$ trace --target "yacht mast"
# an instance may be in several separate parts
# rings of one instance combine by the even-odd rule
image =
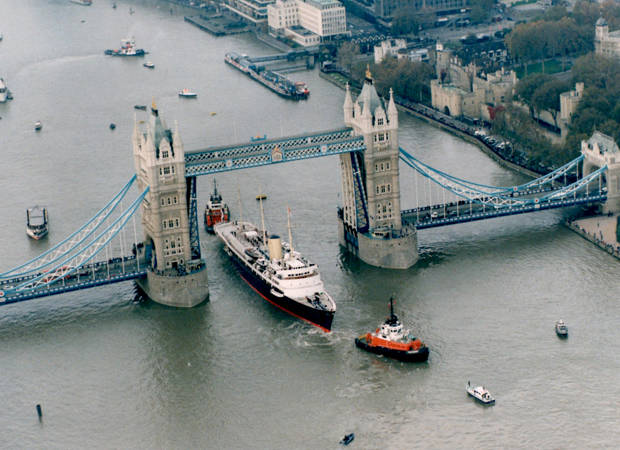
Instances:
[[[240,188],[238,185],[238,194],[239,212],[239,221],[240,223],[243,222],[243,214],[241,198],[240,193]]]
[[[266,239],[266,234],[264,218],[264,213],[262,199],[262,195],[259,195],[260,210],[261,216],[261,222],[263,238],[263,244],[265,245],[267,244]],[[259,189],[259,194],[262,194],[262,189]]]
[[[292,254],[294,249],[293,248],[293,243],[291,230],[290,215],[290,209],[287,205],[287,219],[288,233],[290,250],[291,256]]]

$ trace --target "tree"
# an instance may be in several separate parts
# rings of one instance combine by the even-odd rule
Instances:
[[[405,8],[399,8],[394,14],[391,27],[391,30],[394,35],[403,35],[412,33],[417,35],[420,27],[420,23],[417,18],[413,10]]]
[[[560,95],[561,93],[569,90],[569,85],[565,82],[553,79],[536,88],[531,98],[531,103],[538,112],[546,110],[550,112],[554,120],[554,125],[558,128],[557,119],[557,115],[560,109]]]
[[[360,53],[358,46],[356,44],[349,42],[343,42],[338,50],[337,55],[338,64],[350,72],[354,61]]]
[[[530,111],[530,115],[534,118],[534,106],[532,99],[535,91],[541,86],[551,80],[551,76],[541,73],[537,73],[528,76],[520,80],[519,81],[516,86],[515,91],[517,98],[528,104]]]

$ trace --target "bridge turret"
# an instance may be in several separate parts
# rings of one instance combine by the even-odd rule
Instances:
[[[607,190],[607,200],[602,206],[602,213],[614,212],[620,212],[620,150],[613,138],[596,130],[591,137],[586,141],[581,141],[581,152],[584,156],[583,167],[582,171],[585,176],[597,169],[602,167],[607,166],[607,170],[604,177]]]
[[[393,90],[394,89],[390,88],[390,96],[387,113],[389,122],[397,128],[398,128],[398,112],[394,101],[393,94]]]
[[[353,103],[351,95],[350,90],[349,84],[347,82],[346,86],[344,106],[343,108],[344,110],[344,120],[345,124],[349,124],[351,121],[353,117]]]
[[[188,185],[185,176],[185,155],[183,146],[176,123],[174,133],[167,128],[159,113],[157,106],[153,101],[150,119],[145,133],[141,133],[135,123],[133,142],[137,177],[140,188],[151,187],[142,205],[142,223],[145,236],[145,255],[150,266],[147,279],[138,282],[148,296],[157,302],[172,306],[192,306],[205,300],[208,294],[206,271],[199,253],[192,252],[190,236],[189,204]]]
[[[353,128],[355,134],[363,136],[366,149],[363,154],[355,153],[341,155],[343,201],[341,242],[352,249],[363,260],[372,265],[391,268],[407,268],[414,264],[417,259],[417,239],[414,229],[403,230],[401,219],[399,173],[398,114],[391,89],[387,109],[377,92],[368,68],[362,90],[352,107],[349,90],[345,94],[345,124]],[[351,107],[353,114],[349,115]]]

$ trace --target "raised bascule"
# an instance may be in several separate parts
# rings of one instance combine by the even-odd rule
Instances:
[[[398,145],[398,112],[391,92],[388,100],[381,99],[375,89],[371,74],[367,72],[362,91],[354,102],[347,86],[344,104],[344,128],[229,146],[211,147],[186,153],[176,125],[174,130],[167,128],[156,105],[152,104],[150,120],[144,131],[135,122],[132,140],[136,175],[93,217],[71,235],[32,260],[0,273],[0,304],[9,304],[133,279],[154,302],[176,307],[192,307],[205,301],[209,294],[206,262],[201,253],[197,210],[196,177],[253,167],[339,154],[342,177],[342,206],[338,208],[338,231],[341,245],[368,264],[382,268],[405,269],[415,264],[418,258],[417,233],[423,229],[579,205],[599,205],[602,212],[620,212],[620,151],[613,139],[596,131],[588,141],[582,141],[581,156],[550,173],[518,186],[490,186],[462,179],[427,165]],[[412,169],[416,207],[401,210],[400,162]],[[143,237],[138,237],[136,219],[138,210],[141,214]],[[135,185],[139,194],[134,197],[129,193]]]

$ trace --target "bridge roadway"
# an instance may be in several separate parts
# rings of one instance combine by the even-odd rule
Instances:
[[[417,230],[438,227],[499,217],[574,206],[597,202],[605,202],[608,195],[604,192],[585,195],[580,195],[570,198],[555,199],[538,203],[521,206],[512,206],[494,207],[477,203],[472,203],[464,200],[457,202],[422,207],[418,209],[415,208],[401,211],[402,225],[413,225]]]
[[[135,279],[146,276],[146,265],[143,258],[137,261],[135,255],[115,258],[105,261],[89,264],[79,267],[76,271],[53,283],[39,286],[33,289],[26,289],[17,293],[5,292],[5,290],[41,275],[41,273],[9,279],[0,280],[0,290],[3,294],[0,298],[0,305],[2,305],[79,290]]]
[[[204,150],[189,152],[185,154],[185,176],[190,177],[240,169],[271,164],[331,155],[356,151],[363,151],[365,147],[363,137],[354,135],[352,128],[342,128],[334,130],[288,137],[257,141],[229,146],[210,147]]]

